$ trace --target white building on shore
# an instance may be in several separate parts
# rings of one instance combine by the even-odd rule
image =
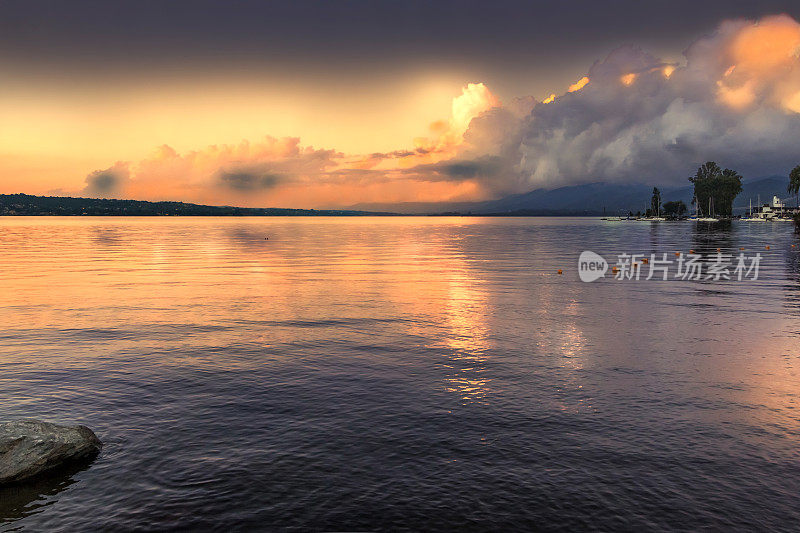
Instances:
[[[791,219],[797,210],[796,208],[787,206],[779,197],[774,196],[771,202],[758,206],[752,215],[753,218],[768,220],[779,219]]]

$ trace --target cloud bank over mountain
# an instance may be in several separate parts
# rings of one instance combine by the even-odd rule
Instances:
[[[87,177],[87,192],[102,194],[117,192],[140,199],[168,199],[244,205],[289,205],[299,207],[345,206],[361,202],[379,202],[479,200],[530,190],[591,182],[681,184],[704,161],[715,160],[750,177],[784,174],[800,160],[800,23],[784,14],[757,21],[738,20],[722,22],[714,32],[690,44],[681,63],[668,63],[634,46],[623,46],[594,64],[582,78],[563,93],[539,102],[528,96],[503,105],[483,83],[468,84],[454,100],[449,119],[431,123],[427,135],[390,153],[354,154],[303,146],[299,138],[265,138],[260,141],[210,147],[182,154],[162,145],[148,160],[120,164]]]
[[[763,175],[787,172],[799,159],[796,141],[800,128],[800,24],[787,16],[775,16],[758,22],[730,21],[722,23],[715,33],[692,44],[687,50],[685,65],[669,65],[634,47],[622,47],[591,67],[588,76],[590,82],[581,90],[555,99],[552,103],[535,107],[522,126],[520,171],[529,186],[549,186],[590,181],[627,181],[680,182],[701,162],[715,159],[748,175]]]

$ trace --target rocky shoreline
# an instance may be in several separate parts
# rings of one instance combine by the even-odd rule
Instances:
[[[0,424],[0,487],[14,484],[42,476],[68,466],[92,461],[101,451],[102,443],[91,429],[81,425],[69,426],[29,419],[9,422]]]

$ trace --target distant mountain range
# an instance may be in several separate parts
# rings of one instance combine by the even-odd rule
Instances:
[[[540,189],[491,201],[477,202],[438,203],[358,204],[351,208],[368,211],[390,211],[408,214],[446,214],[451,213],[470,214],[517,215],[600,215],[604,213],[612,215],[642,212],[649,207],[654,185],[631,184],[592,183],[551,189]],[[734,212],[745,212],[751,199],[755,207],[759,198],[765,203],[771,200],[774,195],[784,199],[788,198],[786,190],[788,177],[774,176],[744,182],[742,191],[735,201]],[[659,187],[663,202],[682,200],[691,209],[694,188],[688,183],[685,187]]]

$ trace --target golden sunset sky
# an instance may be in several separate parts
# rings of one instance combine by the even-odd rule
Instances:
[[[393,4],[359,2],[282,4],[206,2],[8,2],[0,5],[0,193],[97,196],[255,206],[340,207],[364,203],[425,202],[488,199],[538,188],[604,180],[677,182],[700,161],[716,157],[732,161],[753,177],[779,172],[797,155],[785,140],[800,131],[800,16],[793,4],[777,2],[734,8],[724,2],[652,4],[629,3],[612,9],[581,1],[567,9],[537,2],[500,2],[485,9],[454,2]]]

